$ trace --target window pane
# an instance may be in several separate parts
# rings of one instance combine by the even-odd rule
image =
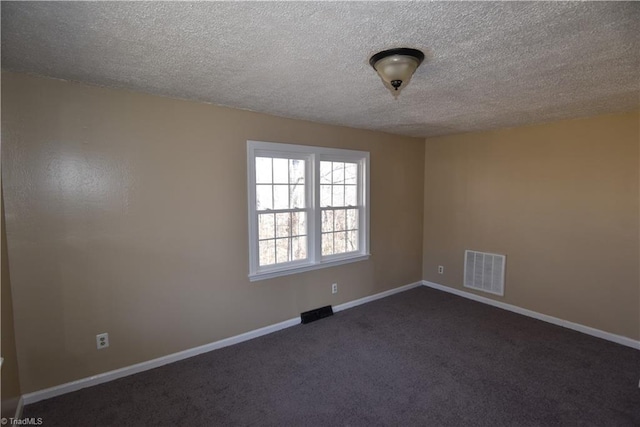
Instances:
[[[276,216],[276,237],[290,237],[290,213],[277,213]]]
[[[354,185],[346,185],[345,188],[345,206],[357,206],[357,187]]]
[[[292,235],[307,235],[306,222],[306,212],[295,212],[291,214],[292,216],[292,221],[291,223]]]
[[[261,266],[273,264],[275,263],[275,242],[276,241],[272,240],[259,241],[259,265]]]
[[[334,212],[331,210],[323,210],[322,213],[322,227],[321,231],[324,232],[329,232],[333,231]]]
[[[342,253],[346,252],[346,243],[345,245],[346,237],[346,233],[342,232],[338,232],[334,233],[334,253]]]
[[[356,209],[348,209],[346,213],[346,223],[347,229],[353,230],[358,228],[358,210]]]
[[[272,202],[273,204],[272,193],[272,185],[256,185],[256,199],[257,207],[256,205],[257,210],[273,209]]]
[[[289,244],[289,238],[284,238],[282,239],[276,239],[276,263],[281,263],[290,261]]]
[[[327,234],[322,234],[322,255],[325,256],[330,255],[334,253],[333,246],[333,233],[325,233]]]
[[[305,160],[291,159],[289,161],[289,184],[304,184],[305,166]]]
[[[289,202],[288,185],[274,185],[274,209],[289,209]]]
[[[270,158],[256,157],[256,183],[272,183],[272,159]]]
[[[346,229],[346,225],[345,210],[340,209],[342,210],[335,210],[334,213],[334,230],[337,231],[341,231]]]
[[[359,246],[358,241],[358,231],[353,230],[351,231],[347,231],[346,236],[346,251],[348,252],[357,251]]]
[[[344,206],[344,186],[342,185],[334,185],[332,188],[332,205],[330,206]]]
[[[341,162],[333,162],[333,172],[332,183],[335,184],[343,184],[344,182],[344,168],[345,164]]]
[[[273,239],[275,236],[275,227],[274,214],[258,214],[258,231],[259,239]]]
[[[292,251],[292,260],[301,260],[307,258],[307,238],[303,236],[301,237],[295,237],[291,239]]]
[[[290,194],[290,208],[305,208],[305,203],[304,184],[295,184],[289,186]]]
[[[357,184],[357,166],[359,166],[355,163],[345,163],[345,184]]]
[[[283,184],[289,184],[289,159],[273,158],[273,169],[274,183]]]
[[[331,202],[332,192],[332,186],[330,185],[321,185],[320,194],[320,203],[321,207],[324,207],[331,206],[332,200]]]
[[[322,161],[320,163],[320,183],[323,184],[330,184],[332,181],[332,162]]]

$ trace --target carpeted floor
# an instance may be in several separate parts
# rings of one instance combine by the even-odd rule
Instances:
[[[310,324],[298,326],[146,372],[27,406],[24,417],[43,417],[43,426],[339,426],[443,426],[447,425],[522,426],[581,425],[616,426],[640,426],[640,355],[639,351],[428,288],[422,287],[351,309]]]

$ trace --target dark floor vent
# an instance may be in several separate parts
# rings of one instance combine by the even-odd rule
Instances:
[[[333,315],[333,311],[331,306],[326,306],[320,308],[301,313],[301,323],[304,324],[312,322],[329,316]]]

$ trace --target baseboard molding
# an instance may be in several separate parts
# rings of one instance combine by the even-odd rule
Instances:
[[[141,372],[156,368],[164,365],[185,359],[265,335],[293,326],[300,324],[300,317],[281,322],[221,340],[161,357],[103,373],[27,394],[23,396],[26,405],[82,389],[88,387],[104,383]]]
[[[27,405],[92,386],[108,382],[131,375],[152,369],[171,363],[192,357],[218,349],[246,341],[278,331],[286,328],[300,324],[300,316],[288,320],[204,345],[125,367],[45,389],[25,394],[21,400]],[[344,310],[420,286],[424,283],[420,281],[335,306],[332,310],[336,312]]]
[[[481,296],[454,288],[423,280],[422,285],[453,294],[469,299],[523,315],[580,332],[636,349],[640,350],[640,341],[634,340],[630,338],[607,332],[597,329],[544,314]]]
[[[362,298],[338,305],[333,307],[333,312],[338,312],[344,310],[376,300],[384,298],[394,294],[406,291],[410,289],[418,287],[424,284],[422,281],[414,282],[414,283],[403,286]]]

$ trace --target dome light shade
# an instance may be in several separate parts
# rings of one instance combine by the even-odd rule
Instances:
[[[377,53],[371,57],[369,62],[383,80],[391,86],[397,91],[407,85],[410,79],[418,67],[424,59],[424,53],[418,50],[409,48],[396,48]]]

